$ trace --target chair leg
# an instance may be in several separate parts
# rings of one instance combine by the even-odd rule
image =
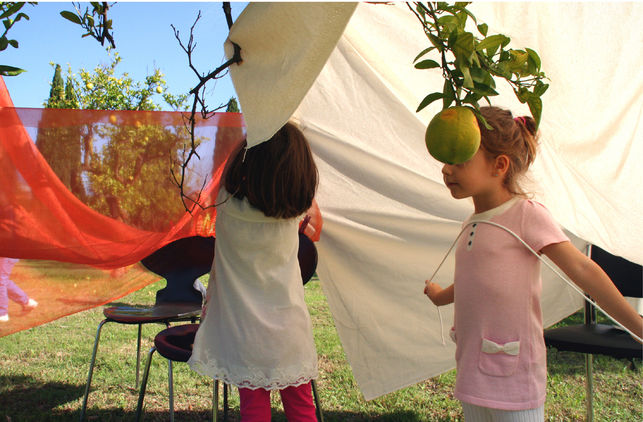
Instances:
[[[174,422],[174,415],[173,384],[173,369],[172,360],[168,359],[168,382],[169,402],[170,422]]]
[[[217,422],[218,418],[219,391],[219,380],[214,380],[213,394],[212,409],[212,421]],[[227,422],[228,418],[229,407],[228,402],[228,391],[229,386],[224,382],[222,382],[223,388],[223,422]]]
[[[219,395],[219,382],[218,380],[214,380],[213,392],[212,409],[212,420],[213,422],[217,422],[218,407]]]
[[[88,397],[89,392],[92,379],[96,356],[100,337],[101,329],[105,323],[109,322],[109,320],[105,318],[98,326],[95,339],[92,355],[90,362],[90,366],[87,379],[83,400],[81,409],[80,418],[80,422],[84,421],[86,412]]]
[[[587,422],[593,422],[593,355],[589,354],[585,354],[586,370],[586,418]]]
[[[311,385],[314,399],[316,407],[317,413],[318,422],[322,422],[324,421],[322,408],[321,407],[317,389],[315,380],[311,380]]]
[[[223,385],[224,401],[224,413],[223,418],[224,422],[227,422],[228,418],[229,407],[228,402],[228,397],[229,387],[224,381]]]
[[[142,333],[142,324],[138,324],[137,348],[136,372],[135,383],[135,388],[138,389],[139,385],[140,360],[141,339]]]
[[[148,357],[141,382],[141,384],[137,406],[136,413],[136,421],[138,422],[142,420],[142,414],[144,399],[151,363],[152,358],[153,354],[156,350],[156,347],[153,346],[148,353]]]

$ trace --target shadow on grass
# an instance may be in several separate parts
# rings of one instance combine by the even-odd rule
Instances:
[[[585,374],[585,354],[577,352],[565,351],[559,351],[553,348],[547,348],[547,368],[549,374],[564,374],[566,375]],[[603,371],[617,373],[622,372],[624,367],[628,370],[636,370],[641,367],[642,359],[619,359],[607,356],[599,355],[592,355],[595,369],[599,369]]]
[[[32,377],[0,375],[0,419],[10,421],[37,421],[49,420],[49,415],[55,412],[57,407],[66,403],[76,401],[84,392],[84,386],[64,383],[36,383]]]
[[[35,383],[32,377],[0,375],[0,385],[6,386],[0,392],[0,420],[27,422],[36,421],[77,421],[80,415],[79,400],[84,392],[84,386],[62,383]],[[386,414],[372,415],[361,413],[338,411],[324,411],[324,422],[419,422],[423,420],[412,411],[399,411]],[[114,407],[110,408],[92,408],[90,403],[86,416],[86,421],[114,422],[119,421],[135,421],[135,410]],[[187,411],[175,411],[175,420],[180,421],[204,421],[211,420],[211,412],[203,410]],[[169,417],[169,410],[153,410],[144,412],[143,417],[144,421],[167,421]],[[240,422],[239,408],[231,408],[227,420],[229,422]],[[283,411],[272,410],[272,422],[287,422]],[[74,408],[62,409],[66,403],[74,403]],[[223,412],[221,408],[218,413],[218,420],[223,421]]]
[[[390,414],[380,415],[370,415],[359,413],[340,411],[327,411],[323,413],[324,418],[324,422],[411,422],[420,422],[425,421],[416,414],[410,411],[391,412]],[[199,421],[199,422],[211,420],[211,413],[203,411],[175,411],[175,420],[179,421],[194,422]],[[102,410],[96,416],[99,421],[135,420],[135,415],[126,413],[114,416],[114,411]],[[166,422],[169,418],[169,412],[157,411],[144,412],[144,421]],[[272,422],[288,422],[283,411],[272,410]],[[240,422],[239,410],[238,409],[231,409],[227,419],[228,422]],[[220,409],[217,421],[224,421],[223,417],[223,413]]]

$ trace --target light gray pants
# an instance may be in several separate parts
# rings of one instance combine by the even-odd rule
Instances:
[[[474,405],[462,402],[465,422],[544,422],[544,404],[538,408],[516,411],[512,411],[488,408]]]

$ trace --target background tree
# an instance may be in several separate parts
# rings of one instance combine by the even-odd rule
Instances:
[[[111,62],[91,70],[81,69],[77,76],[68,71],[67,84],[63,87],[60,65],[56,65],[49,98],[43,116],[44,124],[37,136],[37,145],[63,183],[77,196],[96,211],[140,228],[150,230],[162,230],[184,210],[178,195],[167,195],[175,189],[168,167],[170,163],[178,161],[188,137],[181,119],[163,126],[156,120],[149,120],[148,110],[160,110],[159,99],[176,109],[182,107],[186,96],[169,94],[162,72],[157,69],[142,82],[135,81],[126,73],[118,75],[115,70],[122,59],[115,53]],[[128,110],[132,113],[115,113],[106,118],[104,113],[96,115],[90,123],[72,125],[67,122],[61,127],[53,127],[52,120],[64,118],[56,108],[78,108],[88,110]]]
[[[44,127],[37,132],[36,145],[45,159],[64,185],[77,197],[82,200],[86,200],[86,192],[82,180],[81,153],[80,132],[78,127],[66,126],[62,127]],[[73,86],[73,80],[70,73],[65,84],[62,77],[61,66],[56,63],[49,96],[42,117],[43,122],[57,121],[60,114],[51,110],[58,109],[78,108],[78,103]]]

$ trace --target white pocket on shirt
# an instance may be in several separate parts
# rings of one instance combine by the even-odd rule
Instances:
[[[503,377],[512,375],[515,371],[518,364],[520,348],[520,341],[514,341],[502,344],[483,338],[482,340],[481,349],[479,360],[479,369],[485,374],[493,376]]]

